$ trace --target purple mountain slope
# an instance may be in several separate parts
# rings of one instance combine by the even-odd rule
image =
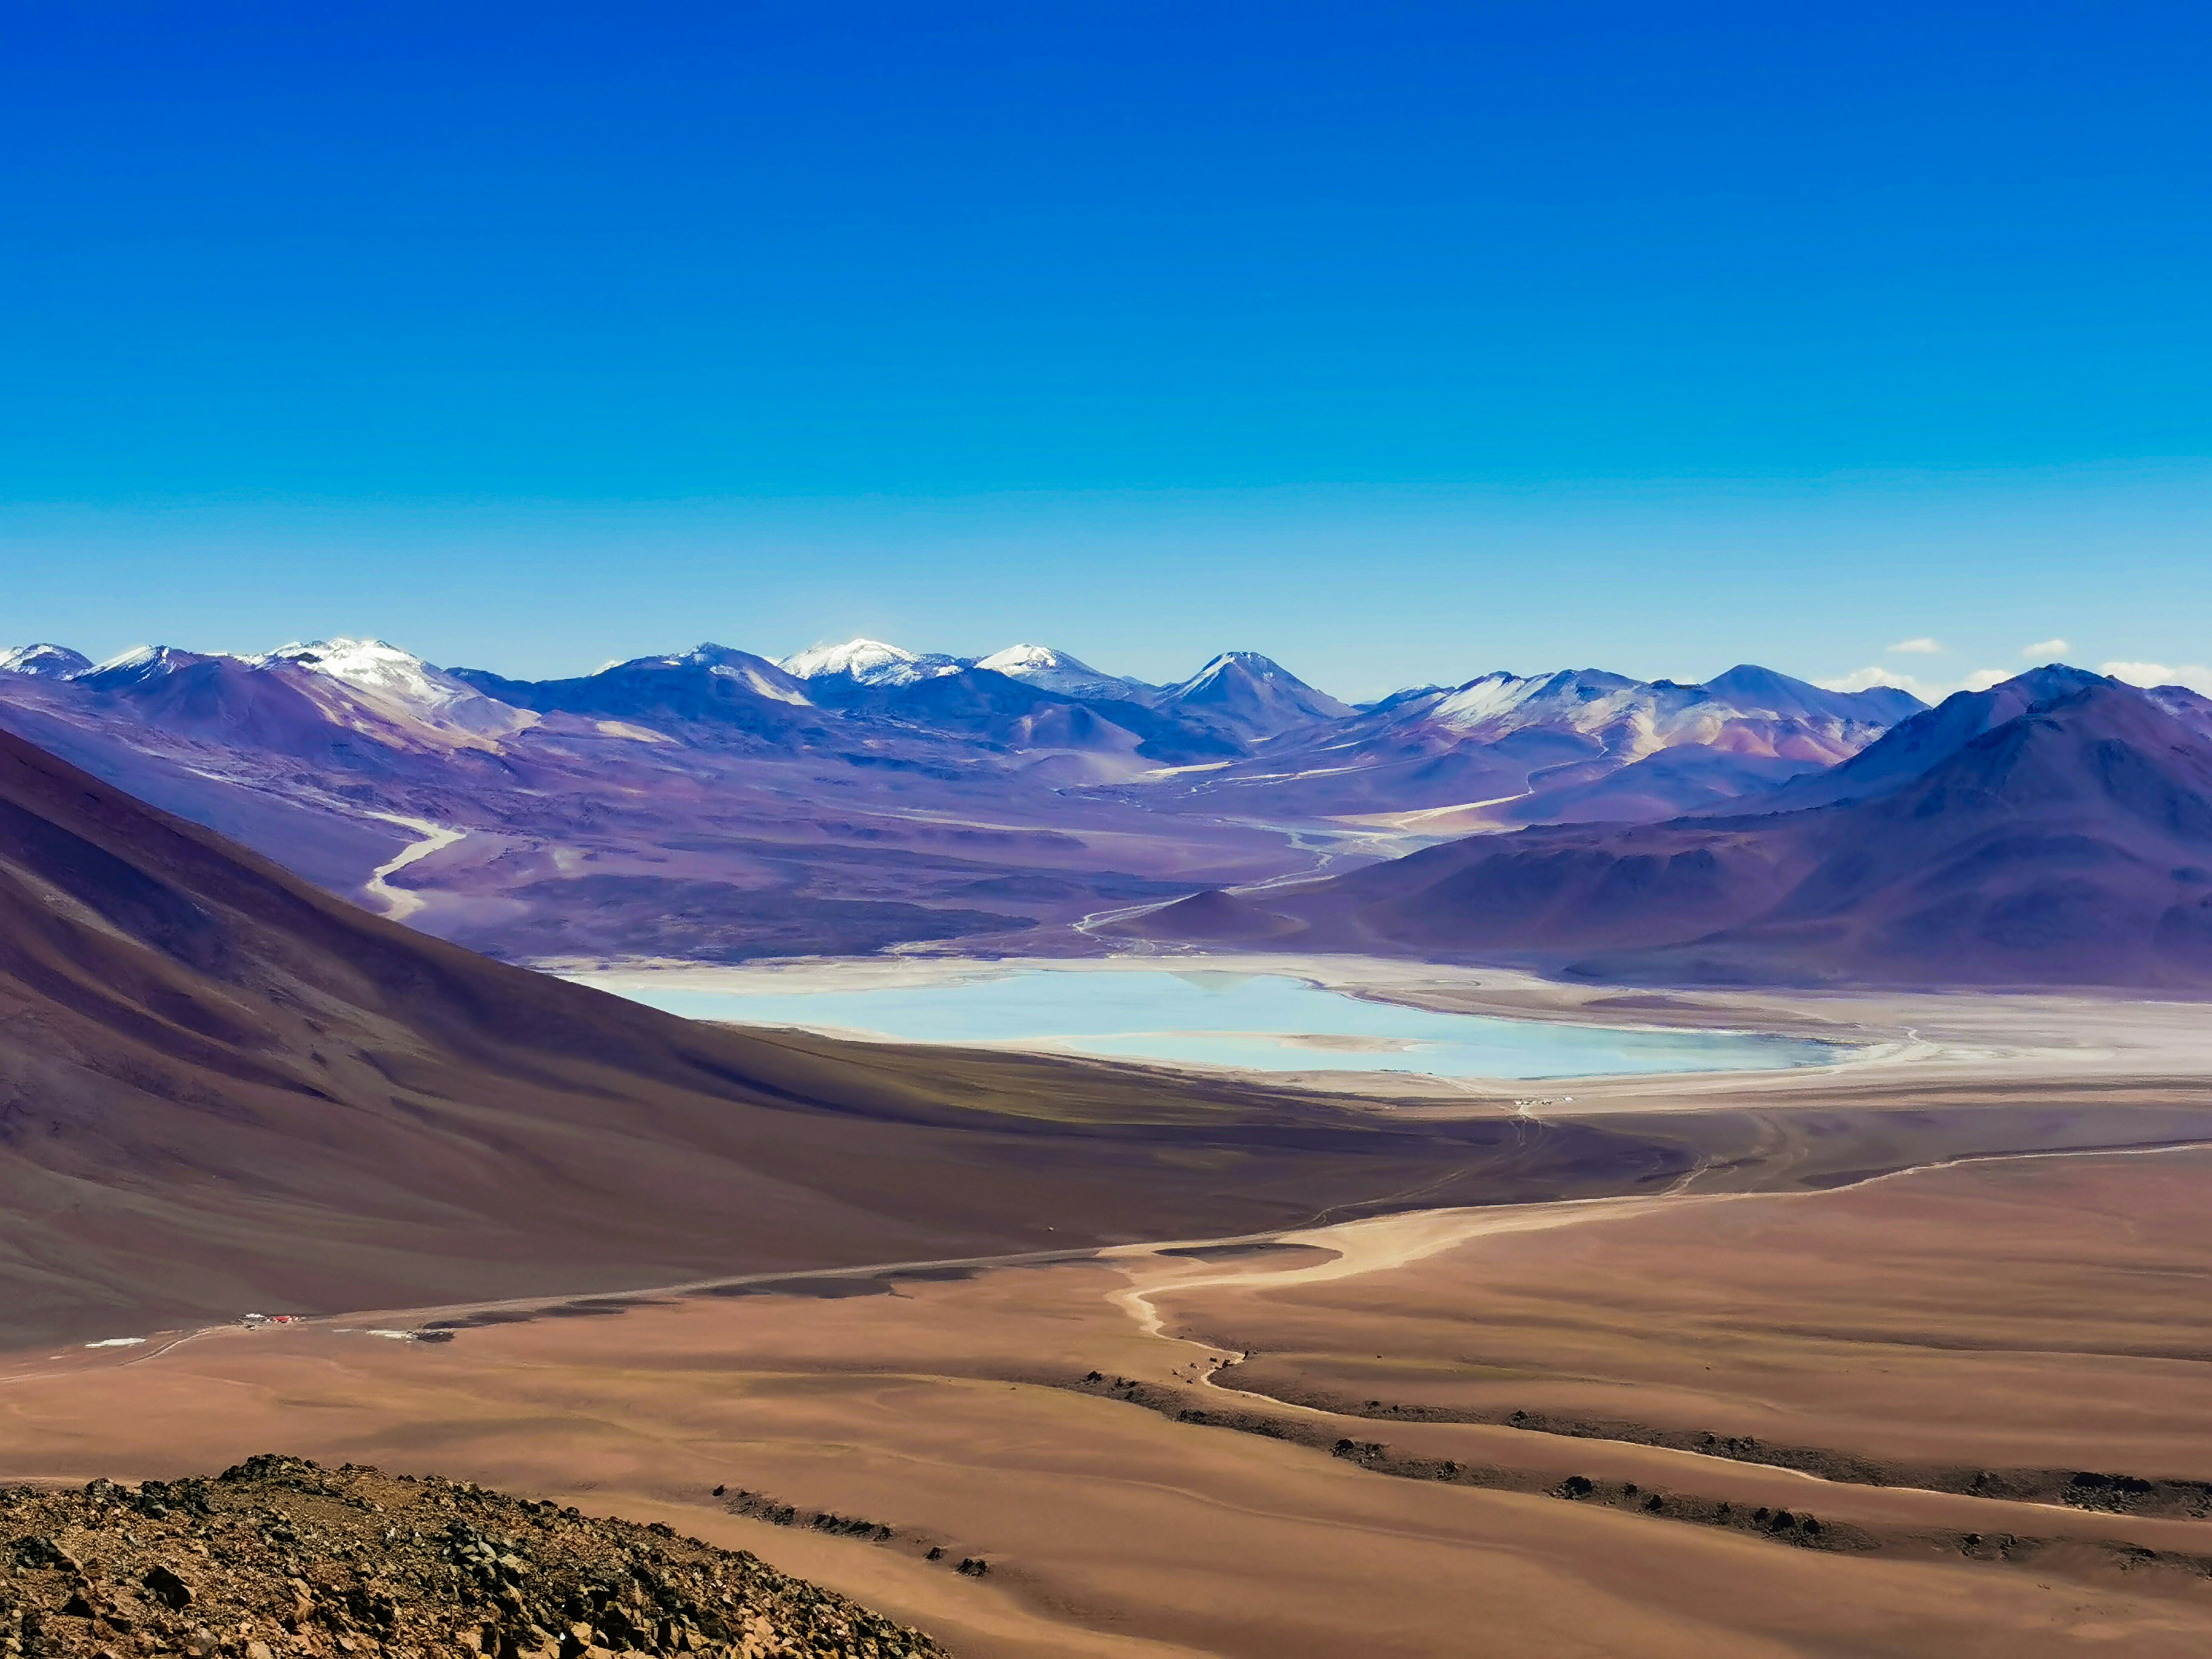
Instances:
[[[1455,842],[1329,880],[1255,895],[1208,894],[1119,924],[1131,934],[1522,961],[1552,969],[1619,980],[2212,988],[2212,743],[2142,692],[2092,675],[2038,670],[1936,720],[1910,721],[1863,757],[1869,793],[1797,810],[1625,827],[1558,825]]]
[[[39,643],[0,650],[0,673],[57,679],[69,678],[92,670],[94,664],[79,652],[49,643]]]
[[[2178,685],[2164,685],[2147,690],[2144,695],[2179,721],[2209,739],[2212,739],[2212,699],[2188,688]]]
[[[2119,683],[2060,664],[2032,670],[1986,691],[1956,693],[1936,708],[1913,714],[1867,748],[1829,770],[1790,783],[1743,805],[1764,810],[1784,811],[1882,795],[1903,786],[1978,737],[2039,704],[2056,701],[2091,687],[2118,687]]]
[[[908,680],[861,682],[842,676],[811,680],[810,690],[819,701],[857,721],[889,723],[915,733],[981,742],[1007,752],[1115,754],[1131,757],[1131,765],[1115,769],[1112,776],[1243,753],[1242,747],[1211,720],[1190,718],[1176,707],[1093,697],[1078,698],[981,667],[968,667]],[[1067,777],[1067,782],[1097,781],[1097,778]]]
[[[1047,647],[1012,647],[979,665],[861,641],[775,661],[715,644],[545,682],[437,667],[379,641],[332,640],[249,657],[152,648],[70,673],[0,673],[0,721],[153,803],[246,841],[333,890],[479,948],[518,957],[836,953],[958,938],[978,948],[1088,948],[1069,923],[1200,887],[1297,875],[1321,857],[1340,867],[1455,832],[1460,811],[1581,819],[1654,818],[1725,803],[1851,752],[1879,732],[1877,705],[1747,667],[1700,689],[1587,672],[1412,691],[1354,711],[1254,653],[1231,653],[1166,690],[1110,676]]]
[[[514,681],[475,670],[454,670],[453,676],[489,697],[544,715],[567,715],[590,721],[626,724],[658,732],[682,732],[698,741],[750,740],[775,746],[792,747],[822,732],[826,718],[810,701],[805,684],[766,659],[708,642],[684,653],[615,664],[589,676],[543,682]]]
[[[1162,708],[1200,721],[1225,734],[1248,741],[1273,738],[1291,730],[1352,715],[1352,708],[1304,683],[1270,659],[1254,652],[1235,651],[1217,656],[1189,679],[1160,692],[1158,704]]]
[[[1701,689],[1715,700],[1741,711],[1763,713],[1779,718],[1813,720],[1830,719],[1846,723],[1889,726],[1921,711],[1926,706],[1907,691],[1893,687],[1875,687],[1856,692],[1834,692],[1754,665],[1740,665],[1705,683]]]
[[[1136,751],[1157,737],[1218,753],[1222,739],[1135,705],[1089,705],[980,670],[886,687],[797,678],[763,658],[717,647],[640,659],[568,681],[528,682],[435,669],[388,647],[343,641],[247,658],[151,650],[76,679],[0,676],[0,722],[158,805],[238,836],[338,893],[474,946],[513,957],[675,956],[723,960],[766,954],[842,953],[951,938],[999,938],[1187,890],[1193,874],[1245,881],[1299,868],[1309,858],[1272,830],[1157,816],[1128,803],[1070,797],[1065,787],[1145,774],[1164,762]],[[381,876],[411,842],[436,850]]]
[[[1283,819],[1421,814],[1425,823],[1462,830],[1569,819],[1595,821],[1659,819],[1703,808],[1845,760],[1922,705],[1902,691],[1834,693],[1765,669],[1741,665],[1702,685],[1640,681],[1591,669],[1528,677],[1493,672],[1457,687],[1402,691],[1366,709],[1279,734],[1251,757],[1176,786],[1192,810],[1225,811]]]

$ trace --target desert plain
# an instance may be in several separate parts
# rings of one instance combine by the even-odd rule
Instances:
[[[2200,1198],[2212,1161],[2212,1067],[2201,1006],[2086,998],[1696,993],[1627,998],[1504,975],[1405,968],[1383,989],[1434,1006],[1852,1036],[1849,1060],[1798,1071],[1440,1089],[1367,1074],[1374,1114],[1604,1120],[1703,1149],[1677,1172],[1613,1194],[1425,1206],[1416,1190],[1275,1230],[637,1286],[634,1292],[389,1310],[156,1334],[113,1346],[43,1344],[0,1363],[0,1479],[165,1478],[270,1450],[471,1479],[738,1547],[919,1626],[963,1655],[2185,1655],[2212,1643],[2212,1220]]]

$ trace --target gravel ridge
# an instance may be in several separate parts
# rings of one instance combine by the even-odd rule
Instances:
[[[264,1454],[213,1477],[124,1485],[98,1480],[79,1489],[0,1488],[0,1654],[9,1659],[125,1659],[166,1653],[201,1659],[608,1659],[617,1656],[708,1655],[708,1659],[941,1659],[946,1651],[931,1638],[740,1552],[722,1551],[664,1526],[584,1517],[577,1510],[505,1495],[473,1484]]]

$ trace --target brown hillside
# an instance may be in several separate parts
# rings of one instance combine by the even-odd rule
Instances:
[[[1574,1126],[1525,1136],[1493,1124],[1404,1125],[1288,1094],[1166,1079],[1131,1067],[866,1045],[703,1026],[481,957],[354,909],[206,830],[161,814],[7,733],[0,737],[0,1341],[122,1334],[258,1310],[320,1310],[622,1288],[763,1270],[954,1257],[1278,1225],[1443,1179],[1443,1194],[1542,1193],[1674,1168],[1683,1153]]]

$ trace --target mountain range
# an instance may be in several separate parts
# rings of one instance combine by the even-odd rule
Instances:
[[[1522,962],[1551,973],[1655,982],[1880,982],[1932,987],[2081,985],[2202,988],[2212,985],[2212,702],[2180,687],[2145,690],[2055,665],[1912,715],[1837,765],[1724,807],[1641,825],[1564,823],[1456,840],[1340,876],[1243,894],[1211,891],[1111,924],[1130,936]]]
[[[1226,652],[1170,686],[1107,674],[1064,651],[1025,644],[970,660],[859,640],[775,659],[718,644],[611,664],[592,674],[534,682],[432,664],[383,642],[336,639],[246,656],[152,647],[95,665],[58,646],[23,647],[0,674],[0,723],[155,805],[234,836],[327,888],[477,949],[525,960],[659,955],[718,960],[960,941],[963,950],[1085,948],[1069,926],[1136,905],[1401,854],[1465,828],[1558,817],[1660,818],[1819,769],[1856,751],[1918,704],[1892,690],[1841,695],[1747,667],[1695,687],[1583,671],[1409,690],[1363,708],[1342,703],[1257,653]]]
[[[1256,1089],[1034,1056],[893,1048],[691,1023],[558,979],[495,963],[338,901],[211,831],[158,811],[12,735],[0,735],[0,1328],[11,1341],[90,1339],[234,1318],[242,1308],[317,1311],[598,1291],[884,1261],[920,1261],[1296,1224],[1318,1209],[1372,1202],[1416,1183],[1463,1192],[1577,1191],[1679,1166],[1682,1150],[1571,1124],[1533,1139],[1500,1123],[1394,1124],[1369,1111]]]
[[[1117,933],[1513,960],[1602,977],[2195,984],[2207,848],[2196,840],[2212,703],[2179,686],[2143,690],[2056,664],[1928,709],[1901,690],[1833,691],[1749,665],[1694,684],[1580,670],[1526,677],[1500,672],[1347,706],[1255,653],[1226,652],[1172,686],[1109,675],[1060,650],[1025,645],[970,660],[859,640],[775,659],[713,643],[550,681],[437,667],[386,643],[339,639],[244,656],[149,647],[95,665],[59,646],[27,647],[0,658],[0,723],[151,804],[236,837],[332,891],[493,956],[537,962],[661,957],[711,961],[923,947],[975,953],[1084,951]]]

